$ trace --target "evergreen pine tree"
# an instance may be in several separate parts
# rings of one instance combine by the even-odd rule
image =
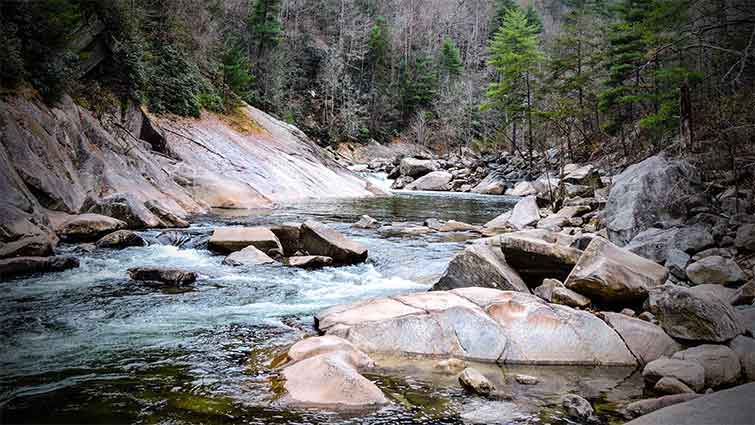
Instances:
[[[495,13],[491,27],[491,37],[494,36],[503,23],[505,15],[512,9],[516,9],[520,8],[520,7],[515,0],[495,0]]]
[[[251,86],[254,80],[249,62],[248,57],[241,44],[235,38],[227,41],[224,49],[222,61],[223,81],[226,87],[241,99],[246,101],[250,101],[251,91]],[[229,99],[226,97],[225,102],[227,103]]]
[[[543,29],[543,23],[542,19],[540,15],[531,3],[526,10],[526,16],[528,24],[534,28],[535,28],[537,34],[542,33]]]
[[[460,75],[463,69],[463,65],[461,59],[459,50],[452,39],[447,36],[444,40],[441,52],[441,67],[444,73],[449,77],[456,77]]]
[[[248,28],[253,41],[256,42],[256,57],[259,59],[264,51],[277,45],[281,30],[281,26],[278,18],[280,10],[280,0],[254,0],[247,22]]]
[[[438,78],[433,62],[427,56],[420,56],[415,59],[413,64],[403,64],[402,69],[402,100],[404,117],[408,117],[420,108],[429,106],[434,99],[437,92]]]

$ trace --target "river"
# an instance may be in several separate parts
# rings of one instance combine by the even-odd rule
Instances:
[[[616,418],[612,402],[638,396],[632,392],[642,386],[636,371],[619,368],[519,368],[477,365],[500,379],[510,398],[491,401],[465,395],[453,377],[437,373],[428,359],[401,360],[377,357],[379,369],[369,375],[393,402],[389,407],[365,413],[336,413],[278,408],[271,387],[270,359],[300,338],[314,333],[312,314],[328,306],[387,295],[427,290],[454,254],[474,235],[463,233],[408,236],[350,227],[364,213],[385,223],[402,222],[421,224],[425,218],[452,219],[480,225],[513,206],[515,198],[453,193],[398,193],[384,198],[304,202],[267,211],[221,211],[197,219],[187,233],[203,235],[216,226],[273,224],[314,218],[330,225],[369,247],[369,262],[360,265],[309,271],[272,266],[244,269],[221,265],[223,258],[207,251],[156,244],[121,250],[86,250],[79,246],[62,246],[60,251],[77,255],[82,262],[79,269],[3,282],[0,297],[0,386],[0,423],[202,423],[206,424],[253,423],[568,423],[554,402],[562,392],[574,391],[598,403],[605,418]],[[163,291],[129,281],[126,269],[137,266],[165,266],[185,268],[200,273],[199,281],[188,291]],[[518,387],[503,377],[518,371],[538,375],[543,382],[535,387]],[[159,231],[144,231],[143,236],[154,239]]]

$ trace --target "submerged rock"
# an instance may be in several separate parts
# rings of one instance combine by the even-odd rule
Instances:
[[[486,396],[490,395],[495,389],[494,385],[483,375],[477,370],[469,367],[464,369],[458,378],[461,385],[467,390],[475,394]]]
[[[566,412],[569,417],[582,421],[595,422],[597,418],[596,419],[595,413],[589,401],[577,395],[569,394],[562,397],[561,403]]]
[[[102,215],[88,213],[71,217],[60,225],[56,231],[59,236],[64,240],[81,241],[94,241],[106,234],[118,230],[123,229],[127,226],[125,222],[117,219]]]
[[[343,234],[320,223],[312,220],[308,220],[302,225],[301,230],[302,247],[311,255],[317,255],[333,258],[333,265],[343,265],[360,263],[366,261],[368,254],[368,250],[364,245],[346,238]]]
[[[99,239],[96,243],[96,246],[100,248],[105,248],[120,249],[128,247],[133,247],[146,246],[147,242],[135,232],[127,230],[119,230],[108,234]]]
[[[172,286],[183,286],[193,284],[197,278],[197,273],[173,268],[143,268],[137,267],[128,269],[129,277],[133,280],[142,282],[164,284]]]
[[[0,278],[5,279],[21,275],[36,273],[56,272],[79,267],[79,260],[70,256],[50,256],[48,257],[15,257],[0,260]]]
[[[525,292],[529,292],[528,288],[516,271],[507,264],[505,258],[500,249],[484,244],[475,244],[468,247],[453,257],[439,281],[433,286],[433,290],[444,290],[474,286],[487,287],[505,290],[513,290]]]
[[[227,227],[215,229],[209,241],[208,246],[211,250],[226,254],[241,250],[249,246],[253,246],[261,251],[265,253],[276,249],[283,253],[283,249],[280,242],[273,232],[269,228],[263,227]]]

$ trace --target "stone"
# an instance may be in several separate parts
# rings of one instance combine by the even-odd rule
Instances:
[[[144,205],[150,212],[160,220],[163,226],[173,228],[186,228],[190,226],[189,222],[164,206],[155,200],[150,200],[144,203]]]
[[[503,235],[492,238],[489,243],[494,246],[500,247],[509,265],[519,272],[523,279],[534,286],[548,278],[563,280],[568,276],[574,266],[582,255],[582,251],[560,243],[558,235],[544,230],[528,230]]]
[[[622,314],[629,317],[634,317],[636,316],[636,312],[634,310],[626,308],[625,308],[620,311],[620,314]]]
[[[563,286],[560,286],[553,288],[551,302],[572,307],[585,308],[591,304],[591,300]]]
[[[32,234],[34,235],[23,236],[17,239],[4,243],[0,243],[0,258],[19,257],[41,257],[53,255],[54,249],[54,244],[50,237],[46,235],[42,235]]]
[[[432,290],[445,290],[473,286],[487,287],[505,290],[513,290],[525,292],[529,292],[528,288],[517,272],[508,265],[504,256],[500,250],[489,245],[481,244],[475,244],[469,246],[453,257],[442,276],[434,286]]]
[[[652,313],[645,311],[647,312],[643,312],[638,315],[638,319],[648,322],[653,323],[657,322],[656,318],[655,317]]]
[[[735,293],[731,296],[729,300],[731,304],[735,306],[740,305],[752,305],[755,301],[755,281],[751,281],[738,288]]]
[[[95,241],[106,234],[125,228],[127,226],[125,222],[117,219],[101,215],[88,213],[74,216],[62,223],[55,232],[64,240],[77,241]]]
[[[561,403],[566,413],[570,418],[582,421],[595,422],[595,413],[589,401],[577,395],[571,394],[567,394],[561,398]]]
[[[450,190],[450,183],[453,177],[450,173],[443,171],[433,171],[419,178],[405,186],[405,190],[432,191],[446,191]]]
[[[301,232],[302,244],[303,248],[308,254],[328,257],[332,258],[334,265],[341,265],[354,264],[363,262],[367,259],[368,253],[367,247],[357,242],[350,240],[339,232],[313,220],[308,220],[302,225]]]
[[[544,279],[542,285],[541,285],[534,289],[533,293],[542,299],[548,302],[552,302],[553,292],[555,288],[563,287],[563,283],[555,279]]]
[[[128,275],[132,280],[150,283],[165,284],[171,286],[184,286],[193,284],[197,278],[197,273],[173,268],[147,268],[137,267],[128,269]]]
[[[472,393],[484,396],[490,395],[495,389],[494,385],[483,375],[478,370],[468,367],[463,370],[458,379],[463,388]]]
[[[6,279],[18,276],[36,273],[41,273],[56,272],[79,267],[79,261],[73,256],[59,256],[35,257],[13,257],[0,260],[0,278]]]
[[[729,343],[729,347],[736,353],[739,358],[740,363],[744,377],[749,382],[755,381],[755,339],[744,336],[738,336]]]
[[[505,195],[512,196],[517,196],[521,197],[526,196],[535,195],[537,192],[536,188],[533,186],[531,182],[526,181],[522,181],[514,185],[514,187],[505,191]]]
[[[509,220],[512,214],[511,210],[501,214],[483,225],[483,228],[489,232],[498,232],[498,231],[511,229],[511,225],[509,224]]]
[[[401,160],[399,167],[401,175],[416,178],[437,170],[437,166],[435,162],[431,160],[425,160],[408,157]]]
[[[665,266],[669,270],[670,274],[682,280],[687,280],[686,269],[692,259],[687,253],[678,249],[672,249],[668,251]]]
[[[743,271],[733,260],[719,256],[711,256],[702,259],[689,265],[686,270],[687,277],[695,284],[719,284],[723,285],[735,283],[743,281],[747,278]]]
[[[647,302],[649,311],[654,314],[663,329],[672,337],[689,341],[725,342],[734,338],[744,332],[744,328],[731,305],[715,296],[697,293],[687,288],[674,285],[666,285],[651,291]]]
[[[654,324],[618,313],[604,312],[601,315],[608,325],[616,331],[632,353],[637,359],[641,365],[646,364],[665,356],[668,357],[681,350],[682,346],[665,333],[662,328]]]
[[[484,179],[470,190],[475,193],[494,195],[503,195],[507,188],[507,185],[505,181],[501,181],[497,176],[492,173]]]
[[[346,353],[348,361],[357,369],[374,367],[374,362],[363,352],[359,350],[348,341],[339,337],[328,335],[312,337],[303,339],[292,345],[287,352],[287,360],[294,363],[313,357],[324,354],[336,352],[341,352]]]
[[[135,232],[127,230],[119,230],[108,234],[99,239],[96,243],[96,247],[103,248],[120,249],[128,247],[137,247],[146,246],[147,242]]]
[[[694,393],[684,393],[680,394],[667,395],[657,398],[640,400],[629,404],[622,408],[622,415],[627,419],[633,419],[645,415],[663,408],[692,400],[702,396]]]
[[[629,167],[614,178],[604,213],[604,217],[610,240],[619,245],[625,245],[641,232],[651,227],[658,222],[686,216],[687,211],[701,202],[696,169],[687,162],[670,159],[663,155],[656,155]]]
[[[294,223],[289,222],[271,226],[270,230],[278,239],[283,249],[283,256],[292,256],[302,250],[301,235],[301,223]]]
[[[755,391],[755,383],[751,383],[699,397],[689,401],[660,409],[629,422],[625,425],[706,425],[735,424],[751,424],[753,420],[753,408],[752,395]]]
[[[116,193],[98,200],[88,211],[90,213],[100,214],[118,219],[126,223],[129,228],[135,229],[148,228],[165,227],[165,224],[147,208],[143,202],[136,198],[133,194],[127,193]]]
[[[215,229],[208,243],[208,248],[217,252],[227,254],[241,250],[249,246],[253,246],[259,250],[265,253],[273,249],[283,251],[280,241],[270,229],[265,227],[224,227]]]
[[[564,283],[566,287],[586,296],[596,302],[611,304],[638,302],[646,298],[649,289],[662,285],[666,280],[668,273],[666,269],[658,264],[623,249],[600,237],[594,237],[569,275]]]
[[[466,368],[467,364],[465,361],[459,359],[453,358],[437,361],[433,366],[434,369],[447,374],[455,374],[461,371]]]
[[[571,224],[571,220],[576,218],[590,211],[592,209],[587,206],[565,206],[556,213],[548,216],[540,220],[537,224],[538,228],[548,229],[561,228],[568,224]]]
[[[534,224],[540,219],[539,210],[537,206],[536,199],[534,196],[529,196],[520,200],[514,207],[508,222],[513,229],[520,230],[526,227]]]
[[[702,365],[696,362],[687,360],[673,359],[663,357],[647,363],[643,370],[642,375],[647,385],[653,387],[661,378],[668,377],[675,378],[686,384],[695,391],[700,391],[705,388],[705,370]]]
[[[367,215],[362,215],[359,220],[352,225],[353,227],[358,228],[367,229],[371,229],[379,227],[379,224],[377,220]]]
[[[681,394],[696,393],[691,388],[681,381],[675,378],[671,377],[663,377],[657,382],[653,388],[657,392],[663,394],[669,395],[676,394]]]
[[[740,249],[750,251],[755,251],[755,224],[744,224],[737,229],[737,231],[734,243],[737,248]]]
[[[671,241],[678,231],[677,228],[666,229],[656,228],[649,228],[637,234],[624,248],[629,251],[660,264],[664,263],[667,259],[669,247]]]
[[[603,186],[599,172],[592,164],[588,164],[583,166],[582,166],[568,172],[564,171],[565,175],[562,180],[567,183],[591,186],[593,188],[599,188]]]
[[[478,226],[472,225],[467,223],[461,222],[454,220],[448,220],[448,221],[439,225],[436,230],[443,232],[462,232],[467,231],[478,232],[482,229]]]
[[[535,385],[539,383],[539,379],[538,378],[533,376],[520,374],[516,374],[513,378],[517,381],[516,382],[522,385]]]
[[[275,260],[269,257],[269,256],[252,245],[250,245],[239,251],[233,252],[226,257],[223,261],[222,264],[233,266],[254,266],[258,265],[271,264],[275,263]]]
[[[674,353],[672,358],[677,359],[696,362],[704,368],[705,374],[705,386],[709,388],[717,388],[735,383],[739,379],[741,372],[741,367],[738,355],[729,347],[722,345],[717,345],[705,344]]]
[[[714,296],[718,298],[724,302],[729,303],[736,292],[736,289],[729,288],[719,284],[702,284],[689,288],[690,292],[697,294],[701,296]]]
[[[329,257],[323,256],[293,256],[287,258],[284,264],[291,267],[295,267],[308,269],[312,269],[325,267],[330,265],[333,263],[333,259]]]

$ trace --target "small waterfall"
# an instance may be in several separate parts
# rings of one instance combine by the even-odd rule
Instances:
[[[362,172],[358,174],[371,184],[383,190],[387,193],[391,193],[391,186],[394,180],[387,178],[387,173],[383,172]]]

